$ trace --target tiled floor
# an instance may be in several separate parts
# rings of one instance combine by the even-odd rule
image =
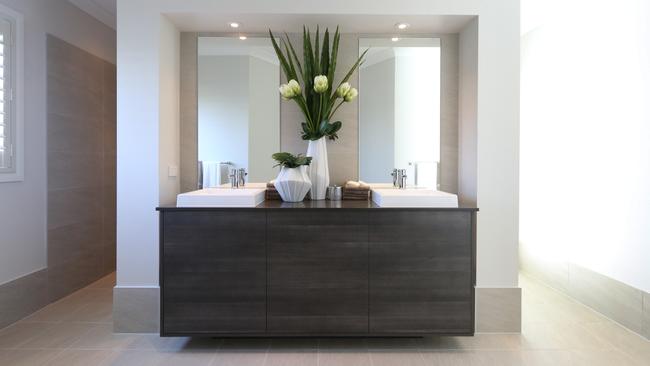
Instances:
[[[523,334],[478,334],[474,337],[442,337],[418,339],[295,339],[273,340],[255,339],[241,340],[162,338],[152,334],[112,334],[111,301],[114,276],[108,276],[25,319],[0,331],[0,365],[139,365],[230,365],[234,366],[261,365],[277,366],[344,365],[362,366],[481,365],[507,366],[512,365],[549,365],[553,366],[576,365],[600,366],[650,365],[650,343],[559,293],[525,276],[520,277],[523,290]]]

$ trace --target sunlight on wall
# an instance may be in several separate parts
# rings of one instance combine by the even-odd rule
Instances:
[[[614,2],[573,0],[556,4],[547,14],[556,14],[541,23],[522,37],[521,102],[521,157],[520,240],[524,251],[543,260],[575,263],[644,290],[650,291],[649,245],[650,229],[650,163],[650,27],[650,5],[644,0],[627,0]],[[525,1],[522,9],[539,9],[539,1]],[[533,7],[527,7],[526,3],[538,3]]]
[[[395,162],[395,166],[409,169],[409,182],[414,182],[414,168],[409,163],[420,163],[418,185],[430,187],[435,187],[437,167],[434,162],[440,162],[440,47],[407,47],[395,49]]]

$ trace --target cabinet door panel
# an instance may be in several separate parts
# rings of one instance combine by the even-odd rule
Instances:
[[[472,272],[473,266],[472,253],[472,214],[468,212],[406,210],[373,210],[369,215],[370,287],[370,333],[455,333],[464,334],[473,332],[474,292]]]
[[[275,333],[331,334],[364,333],[368,332],[368,250],[367,213],[363,211],[287,210],[278,212],[269,212],[267,234],[269,257],[268,331]]]
[[[163,214],[161,263],[162,267],[162,320],[161,333],[166,334],[178,334],[263,333],[266,329],[266,253],[265,234],[266,216],[264,212],[240,211],[231,209],[210,211],[170,211]]]

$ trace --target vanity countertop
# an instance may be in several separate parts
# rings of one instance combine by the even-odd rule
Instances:
[[[257,206],[248,208],[234,207],[177,207],[173,205],[157,207],[156,211],[184,211],[188,210],[199,211],[206,211],[220,209],[225,209],[229,210],[233,209],[244,210],[269,209],[273,210],[280,209],[367,209],[390,210],[402,210],[406,209],[411,210],[453,211],[479,211],[476,207],[461,204],[458,208],[430,207],[419,207],[415,208],[407,207],[384,208],[380,207],[370,200],[366,201],[346,200],[337,201],[323,200],[313,201],[309,200],[293,203],[276,200],[266,200]]]

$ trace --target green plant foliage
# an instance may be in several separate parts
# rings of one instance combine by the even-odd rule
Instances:
[[[302,61],[298,56],[294,47],[287,34],[277,40],[271,30],[269,30],[271,41],[287,80],[294,80],[301,85],[301,93],[286,95],[284,99],[293,99],[298,105],[305,117],[305,122],[301,124],[302,129],[301,133],[304,140],[317,140],[326,136],[333,141],[338,138],[337,132],[341,129],[342,123],[338,121],[331,123],[332,117],[341,105],[352,100],[356,97],[356,90],[346,98],[337,94],[337,90],[342,84],[347,83],[354,72],[363,62],[367,49],[351,67],[345,76],[338,84],[334,83],[340,37],[338,26],[330,43],[330,34],[327,28],[320,43],[320,30],[317,26],[313,41],[309,28],[303,27],[303,54]],[[317,92],[314,87],[314,79],[318,76],[327,78],[327,89],[323,92]],[[319,91],[325,90],[325,86],[317,85]]]
[[[301,154],[296,155],[286,152],[279,152],[272,155],[272,158],[278,162],[274,167],[281,166],[289,168],[296,168],[302,166],[307,166],[311,164],[312,157],[307,157]]]

